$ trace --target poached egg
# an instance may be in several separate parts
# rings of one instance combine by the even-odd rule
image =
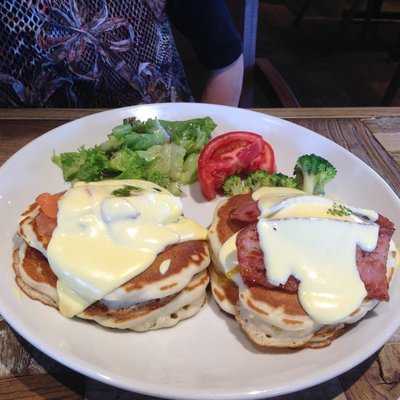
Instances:
[[[139,180],[108,180],[88,183],[79,182],[66,192],[58,203],[57,226],[47,247],[47,258],[52,269],[58,278],[57,287],[60,311],[65,316],[72,317],[113,291],[148,268],[159,254],[168,246],[190,240],[204,240],[207,236],[207,230],[195,222],[182,216],[182,204],[180,199],[174,196],[165,189],[153,183]]]

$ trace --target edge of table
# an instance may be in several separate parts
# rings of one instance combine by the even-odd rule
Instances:
[[[253,108],[253,110],[283,118],[291,119],[292,118],[362,118],[385,117],[400,117],[400,107],[341,107],[337,108]],[[106,111],[109,109],[99,108],[19,108],[15,109],[11,108],[0,109],[0,120],[70,120],[75,119],[98,112]]]

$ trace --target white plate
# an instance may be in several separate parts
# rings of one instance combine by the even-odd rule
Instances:
[[[400,201],[386,183],[371,169],[356,157],[334,143],[304,128],[276,118],[249,111],[219,106],[192,104],[162,104],[118,109],[86,117],[59,127],[30,143],[13,156],[0,170],[0,265],[2,269],[0,284],[0,312],[15,330],[43,352],[62,363],[95,379],[133,391],[172,398],[253,399],[293,392],[325,381],[355,366],[376,351],[392,334],[400,324],[400,274],[396,275],[390,291],[391,301],[380,305],[353,329],[324,349],[306,350],[289,354],[259,353],[247,340],[234,321],[220,312],[212,300],[198,315],[170,329],[144,333],[121,332],[104,329],[93,324],[61,317],[56,311],[28,298],[17,290],[11,265],[12,240],[20,214],[40,192],[58,192],[65,187],[60,170],[49,161],[53,152],[71,151],[82,145],[89,146],[103,141],[107,133],[124,118],[134,116],[140,119],[155,117],[174,120],[205,116],[211,116],[218,124],[217,133],[233,130],[247,130],[262,133],[275,149],[279,171],[290,173],[298,156],[305,153],[314,152],[330,160],[338,168],[338,176],[328,188],[329,193],[338,196],[348,203],[377,210],[400,226]],[[197,187],[184,200],[184,209],[187,215],[206,225],[211,221],[212,212],[216,202],[206,203],[199,194]]]

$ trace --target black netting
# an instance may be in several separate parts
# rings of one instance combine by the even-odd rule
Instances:
[[[190,99],[182,67],[173,41],[169,24],[161,15],[163,0],[154,0],[154,10],[152,0],[0,0],[0,105],[49,106],[112,106],[148,102]]]

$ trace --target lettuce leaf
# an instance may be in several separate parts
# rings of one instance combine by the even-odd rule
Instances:
[[[108,169],[109,165],[109,161],[104,151],[97,147],[89,149],[82,147],[75,152],[67,152],[56,155],[53,156],[52,161],[62,169],[63,175],[65,181],[97,181],[104,178],[104,171]]]
[[[209,140],[211,137],[212,131],[215,129],[216,125],[210,117],[204,117],[206,118],[201,118],[182,121],[169,121],[161,120],[160,122],[170,136],[171,142],[180,145],[185,149],[187,154],[201,151],[204,146]]]
[[[164,143],[166,144],[151,147],[145,152],[138,152],[143,159],[151,163],[149,167],[149,172],[157,172],[167,176],[175,181],[178,180],[183,169],[184,159],[186,153],[184,148],[173,143]]]
[[[100,145],[100,148],[107,153],[117,151],[123,147],[127,147],[133,150],[146,150],[152,146],[162,144],[166,141],[167,135],[165,130],[157,119],[150,119],[143,123],[139,121],[133,125],[125,123],[114,128],[113,129],[110,135],[108,135],[108,140]]]
[[[199,155],[199,153],[192,153],[188,156],[187,156],[184,162],[181,174],[180,175],[178,181],[182,183],[183,184],[190,184],[196,181],[197,179],[197,167]]]
[[[171,178],[167,175],[157,171],[150,171],[146,177],[146,180],[153,182],[161,186],[166,188],[168,190],[173,194],[179,197],[182,193],[182,191],[179,183],[171,180]]]
[[[146,170],[149,164],[149,163],[137,154],[137,152],[133,151],[128,148],[124,148],[116,153],[115,152],[109,163],[109,168],[114,171],[120,173],[115,177],[118,179],[145,179],[146,175]]]
[[[101,149],[106,152],[110,152],[117,151],[124,147],[127,147],[132,150],[146,150],[151,147],[155,145],[162,145],[165,141],[164,135],[160,131],[152,133],[139,133],[132,131],[128,133],[118,133],[120,132],[113,133],[108,136],[108,140],[100,145]]]
[[[131,118],[124,120],[123,124],[114,127],[104,143],[89,149],[82,147],[75,152],[68,152],[53,156],[52,161],[62,169],[65,180],[70,182],[81,181],[96,181],[104,179],[145,179],[156,183],[166,188],[176,195],[181,194],[180,184],[186,184],[194,182],[197,177],[197,162],[199,153],[210,138],[212,132],[216,125],[211,118],[207,117],[183,121],[167,121],[155,119],[149,119],[144,122]]]

